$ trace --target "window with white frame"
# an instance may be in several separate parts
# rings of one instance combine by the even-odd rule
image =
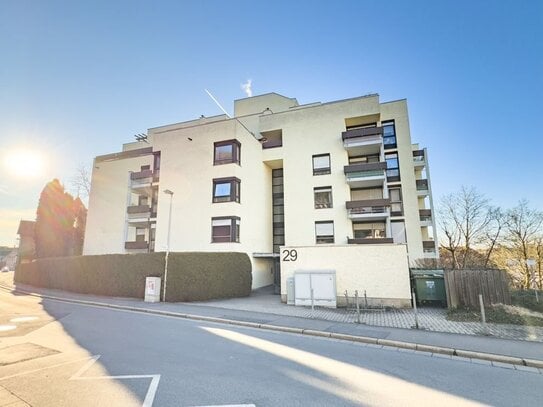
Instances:
[[[334,243],[334,225],[333,221],[316,221],[315,225],[316,244]]]

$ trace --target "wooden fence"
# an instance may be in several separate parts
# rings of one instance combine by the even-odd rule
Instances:
[[[477,309],[479,308],[479,294],[483,294],[483,300],[485,305],[498,304],[511,304],[511,296],[509,288],[509,278],[507,274],[504,270],[491,269],[485,270],[467,270],[449,269],[444,272],[445,285],[447,296],[447,302],[449,307],[463,307]]]

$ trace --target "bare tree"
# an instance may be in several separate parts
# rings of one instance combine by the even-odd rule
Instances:
[[[540,290],[543,289],[543,236],[539,236],[536,240],[535,244],[536,258],[537,265],[538,279],[538,287]]]
[[[543,212],[529,208],[527,200],[521,200],[518,205],[507,212],[506,226],[507,234],[507,239],[511,246],[512,252],[519,264],[523,274],[522,286],[526,288],[530,288],[530,269],[526,261],[531,258],[531,254],[537,246],[537,239],[542,230],[543,224]]]
[[[70,180],[71,187],[74,191],[75,195],[84,199],[90,195],[91,179],[90,172],[89,168],[84,164],[79,164],[76,169],[74,176]]]
[[[485,231],[485,239],[487,246],[484,264],[484,268],[488,268],[492,254],[500,241],[502,237],[503,228],[504,228],[506,219],[504,213],[498,206],[494,208],[490,208],[489,213],[489,222]]]
[[[488,199],[474,188],[463,186],[459,192],[447,195],[441,199],[439,214],[439,224],[446,238],[445,243],[441,246],[452,255],[452,268],[465,268],[470,265],[470,257],[474,247],[483,243],[490,237],[493,239],[492,250],[501,232],[501,225],[498,229],[494,224],[498,221],[501,211],[491,207]]]

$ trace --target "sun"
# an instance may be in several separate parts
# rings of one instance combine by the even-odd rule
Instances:
[[[43,156],[40,152],[29,149],[19,149],[6,152],[4,158],[4,165],[7,171],[12,175],[21,178],[35,178],[43,174],[45,167],[45,161]]]

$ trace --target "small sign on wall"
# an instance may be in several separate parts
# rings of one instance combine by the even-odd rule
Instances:
[[[145,297],[144,302],[160,302],[160,298],[161,278],[159,277],[146,277],[145,293]]]

